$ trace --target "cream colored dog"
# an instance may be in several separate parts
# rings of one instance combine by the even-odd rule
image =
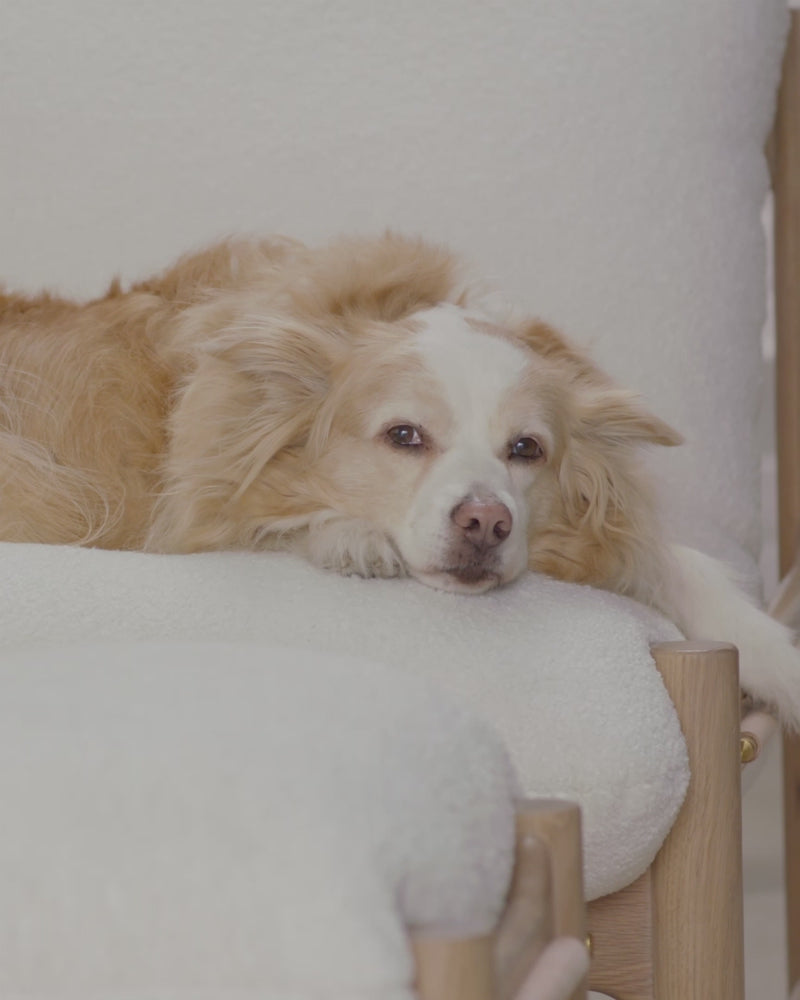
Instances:
[[[741,643],[744,684],[781,708],[786,721],[800,720],[800,661],[784,630],[751,606],[713,560],[663,542],[637,452],[643,444],[676,445],[681,438],[629,393],[616,387],[585,355],[540,321],[488,316],[461,278],[458,264],[446,250],[388,235],[383,239],[341,241],[317,251],[287,241],[226,243],[183,260],[162,276],[88,304],[10,296],[0,301],[0,538],[170,552],[275,547],[297,549],[320,566],[365,576],[409,574],[435,587],[474,593],[511,581],[527,568],[627,594],[663,609],[691,636],[723,637]]]

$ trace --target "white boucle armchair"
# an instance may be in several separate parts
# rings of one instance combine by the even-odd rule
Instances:
[[[668,621],[621,598],[530,576],[506,590],[475,599],[435,593],[408,581],[364,581],[327,576],[284,556],[233,554],[174,557],[0,545],[0,674],[5,693],[0,782],[13,819],[0,833],[0,995],[26,1000],[263,997],[512,997],[547,938],[582,936],[584,916],[574,897],[584,880],[592,939],[591,985],[623,1000],[742,1000],[738,697],[735,652],[712,644],[690,649]],[[769,180],[763,146],[773,118],[787,19],[783,0],[501,4],[246,3],[222,6],[203,0],[106,11],[81,0],[41,21],[32,6],[13,5],[4,20],[3,195],[9,220],[0,237],[0,270],[8,284],[94,294],[117,269],[132,278],[233,227],[315,238],[388,226],[448,242],[517,304],[560,326],[687,437],[686,447],[653,459],[666,521],[676,538],[729,560],[758,588],[761,332],[764,315],[764,239],[759,219]],[[783,438],[783,563],[788,568],[798,520],[797,192],[797,13],[775,145]],[[513,800],[521,795],[574,799],[583,812],[584,871],[544,823],[529,842],[495,941],[513,856]],[[554,883],[543,917],[539,847],[549,833]],[[800,774],[796,748],[787,755],[790,791]],[[293,899],[291,873],[313,857]],[[337,806],[316,810],[311,787]]]

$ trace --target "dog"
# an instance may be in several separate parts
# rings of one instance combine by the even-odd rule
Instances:
[[[124,292],[117,280],[102,299],[80,305],[48,296],[0,296],[0,539],[177,553],[225,549],[291,549],[326,569],[369,577],[409,575],[430,586],[474,595],[511,582],[527,569],[627,595],[664,611],[691,638],[722,637],[740,646],[742,686],[777,709],[787,726],[800,724],[800,657],[787,630],[751,605],[722,565],[698,552],[665,542],[640,455],[642,445],[678,446],[682,437],[602,372],[586,354],[544,322],[488,310],[452,253],[422,241],[389,234],[378,239],[344,239],[314,250],[289,240],[225,241]]]

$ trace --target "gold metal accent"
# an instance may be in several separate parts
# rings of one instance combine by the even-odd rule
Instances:
[[[743,733],[740,737],[740,757],[742,765],[752,762],[758,757],[760,749],[759,743],[757,739],[753,734],[747,733]]]
[[[591,958],[593,955],[593,938],[591,933],[587,933],[585,939],[585,945],[589,955]]]

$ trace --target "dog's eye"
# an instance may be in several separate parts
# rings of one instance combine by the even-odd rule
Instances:
[[[413,448],[422,446],[424,442],[420,430],[416,427],[412,425],[403,424],[390,427],[386,432],[386,438],[394,445],[400,447],[409,447]]]
[[[509,458],[514,459],[518,458],[529,461],[539,461],[545,458],[544,448],[536,438],[529,436],[523,436],[511,442],[509,450]]]

